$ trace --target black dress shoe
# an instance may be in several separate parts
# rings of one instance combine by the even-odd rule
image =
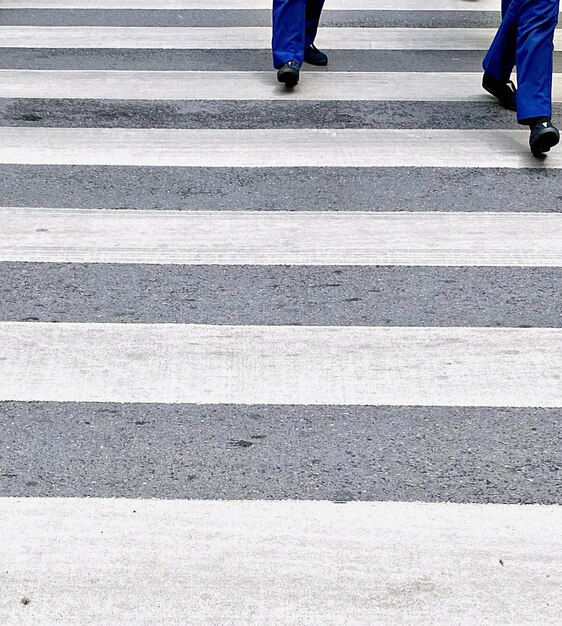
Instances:
[[[482,85],[485,90],[496,98],[504,108],[513,111],[517,111],[516,100],[517,89],[512,81],[503,82],[497,80],[485,72],[483,79]]]
[[[308,63],[312,65],[319,66],[326,66],[328,63],[328,59],[327,55],[316,48],[314,44],[311,44],[305,47],[304,60]]]
[[[289,89],[297,85],[299,81],[300,69],[300,65],[295,61],[290,61],[278,69],[277,76],[278,81],[285,84]]]
[[[558,144],[560,140],[560,134],[557,128],[549,121],[543,121],[531,126],[530,145],[531,151],[534,156],[540,156],[550,151],[550,149]]]

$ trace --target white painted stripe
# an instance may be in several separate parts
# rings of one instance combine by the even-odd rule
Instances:
[[[528,146],[528,130],[451,130],[429,129],[413,130],[375,129],[264,129],[256,130],[58,128],[0,127],[0,164],[118,165],[145,166],[244,167],[308,167],[317,166],[362,167],[431,167],[562,168],[562,151],[554,150],[545,161],[531,157]]]
[[[142,71],[69,70],[65,71],[36,70],[0,70],[0,98],[56,98],[158,100],[284,100],[345,101],[484,101],[492,99],[481,87],[482,73],[360,72],[309,72],[297,89],[288,91],[277,82],[273,72]],[[562,74],[555,74],[553,84],[553,101],[562,102]]]
[[[0,26],[0,47],[33,48],[175,49],[269,49],[271,45],[271,29],[267,27],[114,27],[79,26],[67,27],[43,26]],[[372,49],[391,50],[487,50],[495,33],[494,29],[478,28],[323,28],[319,32],[317,45],[327,49],[367,50]],[[555,42],[556,50],[562,49],[561,39],[558,34]]]
[[[562,266],[562,214],[528,213],[433,213],[297,212],[160,211],[0,208],[0,261],[42,262],[264,265],[351,265],[498,266]]]
[[[0,400],[36,401],[88,401],[234,404],[373,405],[562,407],[562,329],[470,328],[223,326],[167,324],[92,324],[1,322],[0,329],[2,356],[0,363]]]
[[[324,502],[264,501],[229,502],[98,499],[13,498],[0,500],[0,524],[3,536],[0,553],[3,571],[0,610],[7,625],[58,624],[62,614],[67,624],[97,626],[164,624],[194,624],[325,624],[558,624],[562,610],[562,532],[562,506],[545,506],[350,502],[344,505]],[[31,601],[25,606],[20,601],[25,595]]]
[[[69,9],[138,9],[183,10],[196,9],[219,10],[237,10],[241,9],[252,10],[271,10],[271,0],[1,0],[2,8]],[[499,11],[498,0],[434,0],[430,3],[419,0],[331,0],[324,10],[411,11]]]

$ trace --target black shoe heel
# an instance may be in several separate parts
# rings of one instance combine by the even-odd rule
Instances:
[[[279,82],[285,84],[287,88],[293,88],[298,84],[300,76],[299,65],[295,62],[289,62],[280,68],[277,73],[277,78]]]
[[[554,126],[549,126],[534,132],[531,137],[530,143],[531,151],[534,156],[540,156],[550,151],[550,149],[557,145],[560,140],[560,133]]]

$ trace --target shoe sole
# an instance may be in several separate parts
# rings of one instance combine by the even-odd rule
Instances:
[[[285,84],[289,88],[295,87],[299,81],[299,71],[291,68],[283,68],[278,71],[277,76],[278,82]]]
[[[513,102],[508,102],[498,97],[492,90],[487,87],[483,85],[483,89],[495,98],[500,104],[504,109],[509,110],[515,112],[517,111],[516,104],[512,103]]]
[[[531,150],[534,156],[540,156],[550,151],[550,149],[558,144],[560,140],[560,134],[558,130],[554,128],[545,128],[535,135],[534,141],[530,144]]]

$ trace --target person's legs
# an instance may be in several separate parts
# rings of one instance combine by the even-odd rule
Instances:
[[[523,0],[502,0],[502,10],[503,18],[501,24],[489,50],[484,59],[483,66],[485,73],[497,81],[506,83],[510,78],[512,72],[516,62],[516,55],[518,24],[521,5]]]
[[[552,114],[552,87],[554,35],[559,13],[559,0],[522,0],[517,42],[517,52],[516,61],[518,81],[517,108],[518,119],[520,123],[525,123],[531,118],[550,118]]]
[[[306,0],[305,23],[305,46],[313,44],[316,37],[321,14],[324,3],[324,0]]]
[[[274,67],[278,69],[290,61],[296,61],[300,66],[304,61],[305,38],[305,16],[306,0],[273,0],[273,33],[272,46]]]

